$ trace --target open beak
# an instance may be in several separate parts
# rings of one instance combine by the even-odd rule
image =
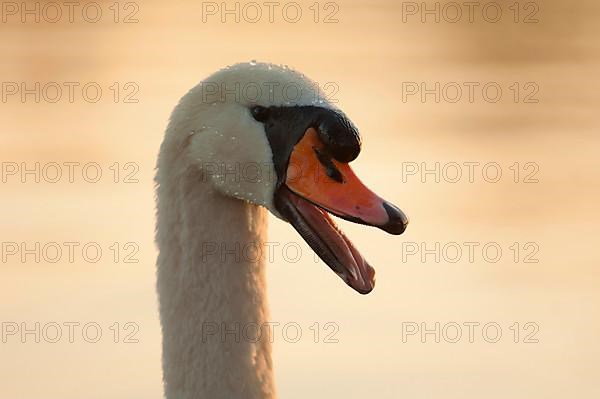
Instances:
[[[375,272],[352,243],[335,224],[329,213],[353,222],[378,227],[391,234],[401,234],[406,228],[409,220],[400,209],[376,195],[361,182],[347,163],[340,162],[333,157],[325,144],[321,142],[317,131],[310,127],[293,149],[288,163],[286,179],[276,194],[275,204],[281,214],[286,218],[321,259],[352,288],[363,294],[369,293],[374,288]]]

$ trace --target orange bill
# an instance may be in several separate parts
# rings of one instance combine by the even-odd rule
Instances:
[[[287,167],[285,183],[280,186],[275,197],[275,205],[283,217],[289,221],[307,243],[330,268],[350,286],[362,294],[368,294],[375,286],[375,271],[344,233],[337,226],[329,213],[354,222],[378,227],[391,234],[401,234],[406,228],[409,219],[398,208],[379,197],[365,186],[353,172],[348,164],[335,159],[314,128],[308,128],[299,142],[293,147]]]
[[[400,209],[379,197],[361,182],[355,174],[348,163],[342,163],[333,158],[319,138],[317,131],[313,128],[309,128],[301,140],[296,145],[292,151],[287,170],[286,186],[294,193],[337,216],[355,222],[378,227],[392,234],[401,234],[405,229],[409,220]]]

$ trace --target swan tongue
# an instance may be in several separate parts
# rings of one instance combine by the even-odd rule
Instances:
[[[321,259],[352,288],[362,294],[367,294],[374,288],[375,278],[375,271],[366,261],[348,238],[340,230],[327,212],[291,192],[288,188],[282,185],[277,196],[277,204],[280,211]]]

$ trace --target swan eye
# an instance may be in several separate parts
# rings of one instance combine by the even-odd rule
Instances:
[[[260,122],[265,122],[269,115],[269,111],[268,108],[261,106],[255,106],[251,108],[251,112],[254,119]]]

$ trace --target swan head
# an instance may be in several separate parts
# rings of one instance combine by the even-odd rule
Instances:
[[[291,224],[322,260],[352,288],[364,295],[374,288],[374,270],[351,242],[336,226],[330,214],[358,223],[377,227],[391,234],[402,234],[409,220],[400,209],[379,197],[366,187],[353,172],[349,165],[361,152],[361,140],[357,129],[344,113],[328,101],[315,83],[300,73],[288,68],[265,63],[249,62],[227,67],[206,78],[184,96],[173,112],[166,139],[181,142],[186,162],[202,171],[211,188],[219,194],[263,206],[276,216]]]

